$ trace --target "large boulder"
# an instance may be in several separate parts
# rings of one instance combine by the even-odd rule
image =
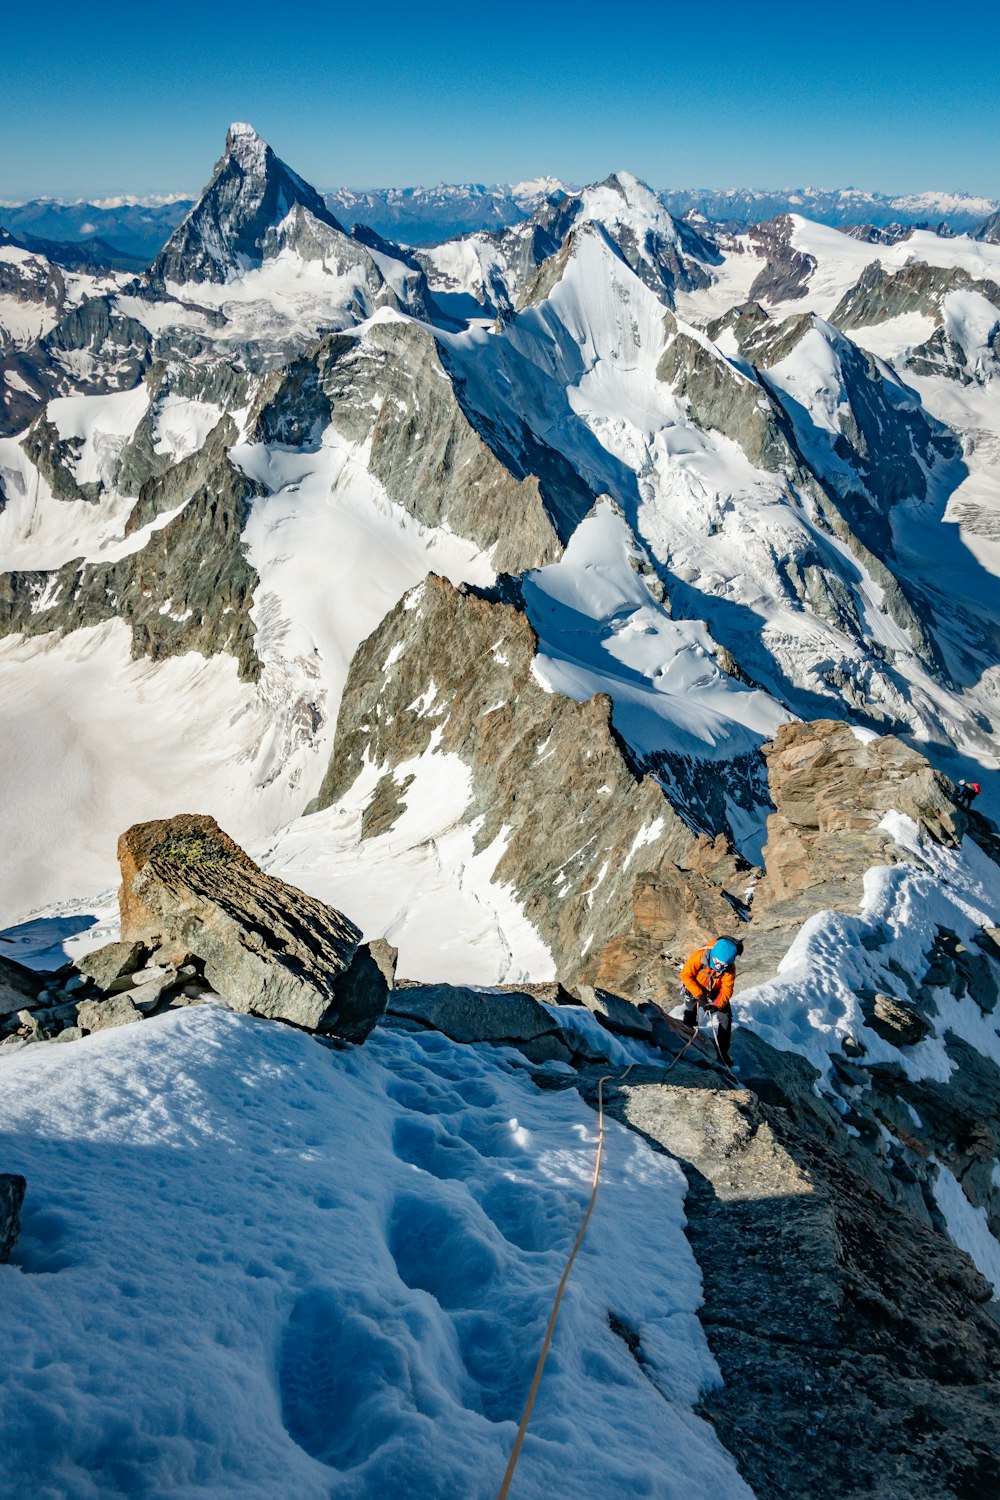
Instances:
[[[192,954],[203,962],[206,981],[235,1010],[361,1042],[384,1010],[389,989],[384,970],[366,948],[359,951],[361,932],[343,914],[264,872],[210,817],[188,814],[133,826],[119,839],[121,940]]]

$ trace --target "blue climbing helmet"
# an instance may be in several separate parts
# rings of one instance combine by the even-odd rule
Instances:
[[[727,937],[720,937],[713,945],[708,955],[710,965],[714,968],[723,969],[732,963],[737,956],[739,948],[735,940]]]

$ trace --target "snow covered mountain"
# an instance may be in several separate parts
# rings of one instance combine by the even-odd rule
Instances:
[[[568,190],[555,177],[544,177],[525,182],[488,187],[481,184],[359,190],[341,187],[325,194],[327,205],[347,223],[365,225],[384,236],[414,246],[429,245],[470,232],[501,229],[530,217],[547,200]]]
[[[144,278],[76,276],[16,248],[2,251],[11,288],[0,479],[5,489],[2,615],[14,674],[97,631],[112,679],[170,670],[233,674],[227,696],[247,779],[234,776],[219,717],[203,742],[206,766],[219,759],[244,838],[265,837],[309,804],[322,784],[352,654],[389,608],[430,570],[481,588],[511,574],[510,599],[532,625],[545,686],[579,698],[608,693],[614,727],[637,766],[653,771],[697,829],[759,860],[767,808],[757,749],[787,716],[843,715],[935,745],[943,767],[978,771],[993,796],[996,604],[992,566],[998,251],[987,241],[917,232],[891,243],[868,243],[799,218],[715,238],[675,221],[645,184],[623,172],[577,194],[546,198],[530,220],[497,233],[466,236],[415,258],[370,234],[347,234],[317,195],[246,126],[234,126],[208,186]],[[714,666],[695,719],[688,652]],[[53,891],[39,872],[28,900],[72,894],[74,876]],[[184,695],[197,741],[205,690]]]
[[[854,188],[830,189],[800,188],[769,191],[757,190],[665,189],[660,193],[664,205],[680,218],[691,214],[722,223],[750,226],[790,212],[830,226],[869,224],[877,227],[895,224],[930,226],[945,222],[955,231],[970,230],[998,208],[995,199],[959,192],[926,192],[893,196]]]
[[[745,930],[748,1032],[768,1050],[772,1099],[804,1116],[822,1099],[821,1138],[840,1130],[883,1196],[974,1255],[981,1274],[1000,1285],[1000,1122],[989,1104],[972,1145],[947,1122],[1000,1093],[992,995],[1000,844],[988,818],[955,809],[955,781],[976,780],[986,814],[1000,806],[1000,247],[988,225],[976,234],[846,232],[788,210],[743,230],[685,217],[627,171],[576,191],[547,181],[510,190],[519,214],[415,252],[351,221],[351,203],[316,193],[246,125],[233,125],[210,181],[145,273],[67,267],[9,237],[0,247],[0,640],[3,936],[22,960],[95,946],[114,936],[115,838],[129,824],[186,810],[210,811],[263,865],[396,946],[403,980],[473,985],[589,982],[638,1001],[662,997],[674,962],[714,931]],[[312,1460],[350,1465],[344,1433],[323,1436],[293,1372],[282,1387],[286,1425]],[[387,1094],[394,1068],[432,1088],[423,1043],[377,1041],[367,1086]],[[186,1068],[196,1048],[239,1049],[241,1036],[216,1014],[166,1039]],[[296,1312],[283,1337],[310,1362],[309,1330],[341,1316],[321,1299]],[[293,1047],[253,1041],[261,1076],[312,1067]],[[150,1065],[123,1043],[97,1045],[92,1090],[106,1089],[102,1047],[138,1076]],[[212,1133],[244,1130],[244,1103],[226,1094]],[[384,1180],[403,1180],[407,1149],[385,1146]],[[456,1062],[454,1085],[480,1089],[480,1064]],[[394,1472],[388,1451],[371,1461],[371,1494]],[[186,1140],[206,1116],[185,1103],[175,1123]],[[391,1098],[379,1129],[413,1137]],[[521,1111],[520,1084],[505,1080],[495,1099]],[[743,1480],[722,1464],[721,1493],[744,1496]],[[31,1120],[31,1079],[18,1096],[18,1119]]]
[[[677,219],[706,220],[731,227],[747,226],[792,212],[832,226],[867,225],[876,229],[947,224],[953,232],[975,231],[997,213],[998,201],[981,196],[949,192],[891,195],[848,189],[731,190],[668,188],[656,191],[664,208]],[[513,226],[535,215],[547,200],[578,190],[554,177],[544,176],[517,184],[355,189],[343,186],[322,194],[327,208],[345,226],[363,225],[384,238],[423,248],[463,235]],[[49,198],[0,203],[0,222],[17,237],[31,236],[61,242],[103,240],[123,255],[150,262],[196,201],[179,193],[141,197],[128,195],[76,203]]]

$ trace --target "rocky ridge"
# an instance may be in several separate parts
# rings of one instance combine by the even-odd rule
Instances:
[[[628,941],[628,966],[646,972],[669,924],[677,953],[695,932],[733,916],[722,885],[739,886],[742,864],[725,843],[693,835],[651,778],[636,778],[611,729],[609,701],[598,697],[582,705],[543,690],[532,675],[536,638],[525,616],[515,606],[456,587],[433,574],[391,612],[355,655],[341,705],[334,752],[317,804],[324,808],[344,796],[364,772],[370,783],[367,813],[371,827],[390,828],[425,755],[454,755],[472,776],[464,817],[475,830],[475,848],[501,847],[494,879],[511,886],[565,979],[606,983],[610,944]],[[637,902],[644,913],[642,935],[635,935]],[[682,922],[671,909],[678,896],[686,911]]]

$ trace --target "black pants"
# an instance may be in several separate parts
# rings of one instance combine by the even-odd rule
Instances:
[[[715,1020],[718,1033],[718,1045],[724,1061],[729,1062],[732,1030],[732,1016],[731,1007],[727,1005],[721,1011],[711,1007],[708,1013]],[[685,1008],[682,1020],[687,1027],[694,1028],[698,1021],[698,1005],[685,990]],[[704,1028],[707,1032],[712,1030],[711,1021],[707,1019]]]

